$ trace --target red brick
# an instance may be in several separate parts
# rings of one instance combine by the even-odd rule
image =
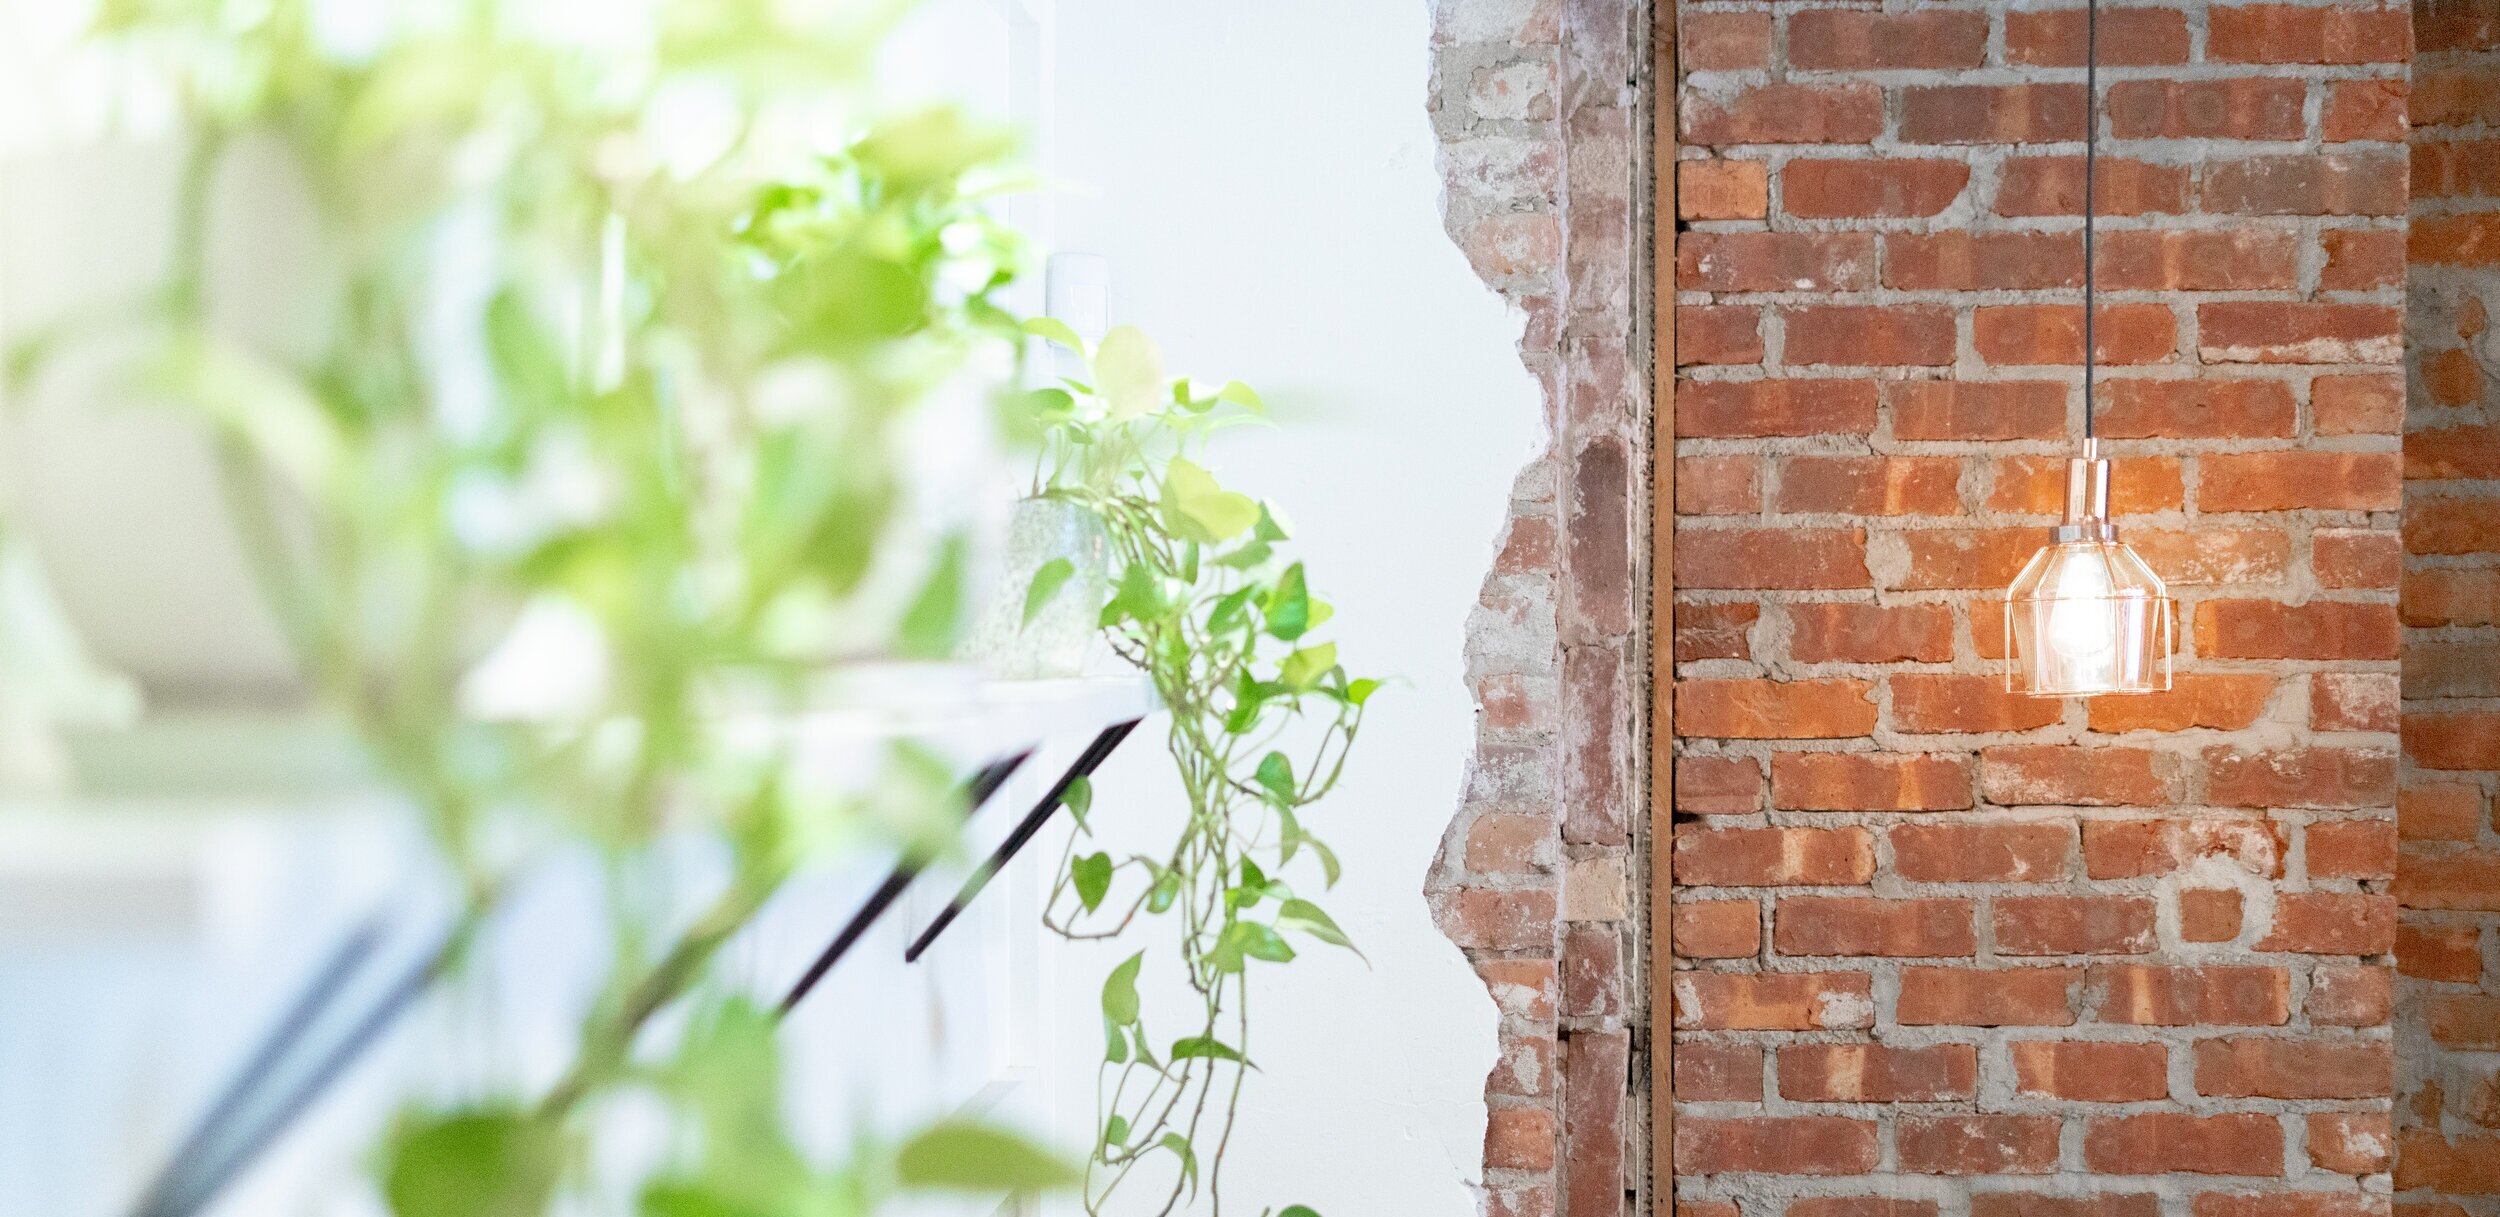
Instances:
[[[1767,66],[1772,38],[1772,21],[1769,13],[1732,13],[1696,11],[1680,14],[1676,26],[1679,66],[1689,71],[1739,70]]]
[[[2315,971],[2305,1008],[2310,1024],[2317,1027],[2374,1028],[2387,1026],[2392,1018],[2394,1002],[2394,968],[2386,964],[2365,962],[2345,964],[2321,963]]]
[[[1556,965],[1552,959],[1479,959],[1474,965],[1503,1016],[1542,1022],[1554,1019],[1557,988]]]
[[[1678,285],[1685,290],[1720,292],[1771,291],[1845,291],[1875,287],[1878,264],[1874,237],[1866,233],[1693,232],[1680,234],[1677,241]]]
[[[2465,500],[2420,496],[2408,504],[2401,531],[2408,554],[2466,554],[2500,552],[2500,501],[2473,499]]]
[[[2257,1097],[2283,1099],[2340,1099],[2378,1097],[2392,1093],[2393,1059],[2387,1041],[2358,1041],[2346,1038],[2289,1039],[2268,1037],[2236,1037],[2202,1040],[2195,1045],[2194,1074],[2197,1093],[2210,1097]]]
[[[1883,218],[1922,218],[1937,215],[1952,205],[1970,181],[1970,166],[1964,161],[1929,158],[1854,159],[1817,157],[1790,160],[1782,173],[1782,207],[1788,215],[1806,219]],[[1836,13],[1845,10],[1809,10]]]
[[[2351,965],[2322,964],[2314,970],[2306,1011],[2313,1026],[2373,1027],[2385,1025],[2391,1016],[2393,1003],[2393,969],[2386,965],[2368,963]]]
[[[2326,258],[2318,285],[2323,291],[2370,291],[2401,285],[2404,275],[2404,235],[2401,230],[2375,229],[2331,229],[2320,233],[2320,243]]]
[[[1749,757],[1713,756],[1680,756],[1675,759],[1673,777],[1675,809],[1680,812],[1708,815],[1744,814],[1760,809],[1764,781],[1759,762]]]
[[[2045,883],[2063,880],[2073,849],[2073,830],[2058,824],[2022,823],[2006,824],[1900,825],[1889,830],[1896,874],[1910,882],[1982,882]]]
[[[1993,932],[1998,954],[2018,956],[2143,953],[2154,949],[2154,903],[2150,898],[2129,896],[1999,896],[1993,903]]]
[[[1780,900],[1773,917],[1775,951],[1790,956],[1967,957],[1976,951],[1972,901],[1954,898],[1909,899],[1893,898],[1796,896]]]
[[[1809,305],[1784,307],[1779,311],[1785,328],[1784,363],[1791,368],[1818,365],[1865,366],[1942,366],[1955,360],[1955,325],[1950,307],[1894,304],[1876,306]]]
[[[2095,1041],[2019,1041],[2010,1045],[2019,1094],[2086,1102],[2158,1101],[2168,1096],[2167,1049],[2158,1043],[2118,1043]]]
[[[2403,443],[2404,477],[2408,480],[2462,480],[2487,481],[2500,477],[2500,430],[2488,425],[2469,425],[2415,430],[2405,435]]]
[[[2096,880],[2167,875],[2204,857],[2224,858],[2248,874],[2269,878],[2281,876],[2283,848],[2274,825],[2253,817],[2211,815],[2185,820],[2087,821],[2082,828],[2087,875]]]
[[[2199,728],[2234,731],[2251,726],[2264,711],[2276,688],[2276,679],[2265,673],[2176,673],[2169,691],[2134,696],[2093,698],[2086,704],[2091,731],[2115,733],[2135,730],[2178,731]]]
[[[2392,897],[2371,893],[2287,892],[2278,894],[2271,932],[2256,944],[2256,950],[2346,955],[2373,955],[2391,952],[2395,943],[2396,906]]]
[[[1992,461],[1992,484],[1986,505],[1989,511],[2026,514],[2061,514],[2070,459],[2062,456],[2019,456]],[[2110,493],[2112,514],[2122,516],[2181,509],[2184,504],[2183,463],[2176,457],[2135,457],[2113,463]]]
[[[1682,589],[1840,589],[1868,587],[1871,581],[1865,561],[1863,530],[1851,529],[1685,529],[1678,529],[1673,561],[1675,584]]]
[[[1549,1095],[1555,1092],[1558,1074],[1557,1061],[1559,1045],[1549,1029],[1539,1027],[1504,1026],[1499,1032],[1496,1061],[1486,1078],[1487,1094],[1527,1096]]]
[[[1901,91],[1899,139],[1909,144],[2022,144],[2080,140],[2084,133],[2084,96],[2080,84],[2021,84],[2017,85],[1950,85],[1907,88]]]
[[[1994,676],[1898,673],[1890,677],[1893,700],[1893,728],[1910,734],[2025,731],[2053,724],[2063,716],[2063,703],[2057,699],[2030,697],[2005,691],[2002,678]]]
[[[2203,80],[2158,79],[2119,81],[2106,87],[2105,105],[2112,134],[2119,139],[2205,139],[2300,140],[2306,133],[2303,111],[2307,84],[2295,78],[2254,76]]]
[[[2400,974],[2409,978],[2447,983],[2480,984],[2482,976],[2480,927],[2470,923],[2424,925],[2405,920],[2399,923],[2395,956]]]
[[[1998,440],[2059,438],[2066,433],[2068,390],[2055,381],[1976,382],[1920,380],[1886,382],[1883,392],[1895,439],[1903,440]]]
[[[2306,871],[2311,878],[2346,879],[2392,879],[2397,864],[2398,846],[2396,827],[2391,819],[2366,820],[2313,822],[2304,830]]]
[[[2328,83],[2328,94],[2322,117],[2323,140],[2331,143],[2357,141],[2403,141],[2407,135],[2407,83],[2404,79],[2337,80]]]
[[[2406,203],[2406,157],[2401,153],[2329,152],[2273,156],[2254,156],[2214,164],[2207,172],[2199,198],[2205,211],[2218,214],[2308,216],[2395,216],[2404,214]]]
[[[1953,629],[1950,609],[1940,605],[1887,606],[1851,603],[1807,603],[1786,606],[1791,627],[1790,657],[1800,663],[1843,662],[1862,663],[1921,662],[1949,662],[1953,655]]]
[[[1967,968],[1910,966],[1902,968],[1897,1020],[1903,1026],[1940,1025],[1993,1026],[2067,1026],[2075,1021],[2070,990],[2082,975],[2077,969],[2048,967],[1983,970]]]
[[[2078,216],[2082,213],[2083,158],[2079,156],[2016,156],[2005,161],[1994,211],[2005,217]],[[2104,216],[2183,213],[2187,210],[2188,168],[2120,158],[2099,157],[2094,172],[2095,213]]]
[[[2417,197],[2490,197],[2500,193],[2500,139],[2432,139],[2427,132],[2410,147],[2411,188]]]
[[[1865,829],[1742,828],[1698,831],[1686,827],[1675,834],[1673,849],[1676,882],[1690,886],[1779,886],[1864,884],[1872,877],[1874,862],[1871,840]]]
[[[1790,18],[1787,45],[1790,67],[1801,70],[1859,70],[1978,68],[1983,60],[1988,29],[1986,14],[1975,11],[1880,12],[1843,9],[1805,9]]]
[[[2405,908],[2428,910],[2500,911],[2500,854],[2480,849],[2431,856],[2409,851],[2400,857],[2394,892]]]
[[[2395,732],[2399,726],[2399,678],[2397,673],[2319,673],[2312,676],[2311,725],[2315,731]]]
[[[1736,678],[1684,680],[1677,685],[1674,699],[1675,733],[1689,737],[1783,739],[1840,738],[1867,735],[1877,719],[1869,681],[1849,678],[1787,681]]]
[[[2155,572],[2174,588],[2201,585],[2238,586],[2278,582],[2289,572],[2291,551],[2288,534],[2278,530],[2224,528],[2209,521],[2189,530],[2129,529],[2126,538]],[[2176,627],[2184,631],[2184,621]]]
[[[1909,290],[2037,290],[2080,286],[2082,277],[2081,238],[2074,233],[1978,232],[1956,230],[1931,234],[1901,233],[1887,235],[1881,273],[1886,286]]]
[[[2398,435],[2403,429],[2405,395],[2403,378],[2397,375],[2368,373],[2347,375],[2321,375],[2312,380],[2311,407],[2313,428],[2319,435],[2373,434]]]
[[[1766,354],[1761,328],[1761,309],[1751,306],[1723,305],[1681,305],[1676,309],[1675,354],[1680,365],[1741,365],[1761,362]]]
[[[2234,889],[2184,889],[2179,894],[2181,936],[2184,941],[2209,943],[2234,941],[2240,934],[2243,918],[2243,894]]]
[[[2038,1174],[2053,1172],[2057,1163],[2060,1120],[2051,1116],[1999,1115],[1954,1115],[1933,1117],[1900,1117],[1897,1127],[1899,1165],[1902,1173],[1956,1175]]]
[[[2307,1118],[2307,1153],[2312,1164],[2323,1170],[2356,1175],[2380,1173],[2389,1169],[2394,1141],[2390,1117],[2384,1112],[2336,1112],[2311,1114]]]
[[[1564,931],[1559,972],[1561,987],[1561,1016],[1571,1019],[1594,1019],[1618,1017],[1624,1012],[1627,979],[1622,958],[1622,933],[1616,925],[1602,922],[1568,925]]]
[[[2483,994],[2433,994],[2427,1004],[2432,1040],[2449,1047],[2477,1051],[2500,1049],[2500,998]]]
[[[2142,964],[2109,964],[2094,967],[2089,987],[2101,993],[2096,1013],[2099,1022],[2124,1025],[2181,1026],[2211,1025],[2256,1026],[2285,1024],[2289,1017],[2289,975],[2281,968],[2255,966],[2168,967]]]
[[[1976,1091],[1977,1050],[1970,1045],[1954,1044],[1907,1048],[1862,1044],[1785,1046],[1778,1051],[1779,1092],[1788,1099],[1804,1102],[1923,1102],[1971,1099]]]
[[[1775,753],[1772,762],[1773,806],[1785,810],[1870,811],[1926,811],[1966,809],[1972,805],[1970,773],[1966,762],[1957,757],[1851,752]]]
[[[1983,360],[1994,365],[2033,365],[2080,364],[2082,352],[2082,306],[2059,304],[2012,304],[1979,306],[1973,313],[1973,346]],[[2096,339],[2098,358],[2103,364],[2147,364],[2167,361],[2176,351],[2175,318],[2167,305],[2144,303],[2099,306]]]
[[[2500,623],[2500,570],[2482,569],[2407,570],[2402,581],[2401,610],[2404,624],[2418,626],[2457,625],[2479,626]]]
[[[2283,1170],[2283,1131],[2275,1115],[2246,1113],[2199,1116],[2169,1112],[2095,1119],[2087,1125],[2084,1150],[2086,1168],[2097,1172],[2125,1175],[2143,1175],[2179,1172],[2223,1175],[2280,1176]]]
[[[1687,87],[1679,112],[1686,143],[1704,147],[1743,144],[1869,143],[1881,132],[1884,122],[1884,100],[1880,90],[1866,83],[1825,86],[1767,84],[1741,88],[1723,96]]]
[[[1768,214],[1768,169],[1764,162],[1732,159],[1680,160],[1676,166],[1676,197],[1680,218],[1695,220],[1762,219]]]
[[[1760,613],[1760,605],[1750,602],[1680,603],[1674,608],[1674,661],[1684,663],[1707,659],[1748,659],[1751,655],[1750,632]]]
[[[1672,1085],[1675,1098],[1686,1101],[1726,1101],[1759,1102],[1763,1095],[1763,1051],[1756,1046],[1703,1043],[1679,1043],[1672,1048]]]
[[[1469,828],[1464,851],[1467,870],[1482,874],[1520,874],[1549,869],[1557,852],[1547,846],[1555,839],[1554,821],[1546,815],[1480,815]]]
[[[2102,66],[2141,66],[2183,64],[2189,60],[2189,38],[2185,14],[2177,10],[2153,8],[2112,8],[2099,14],[2096,53]],[[2086,37],[2084,8],[2079,7],[2038,11],[2006,10],[2005,15],[2006,57],[2011,64],[2080,68],[2085,63]]]
[[[2500,216],[2488,212],[2451,215],[2430,215],[2419,218],[2408,225],[2407,254],[2409,263],[2419,265],[2445,265],[2487,268],[2500,262]]]
[[[2000,591],[2049,538],[2049,529],[2038,527],[1920,529],[1897,534],[1908,555],[1906,572],[1896,587],[1911,590],[1982,588]]]
[[[2347,363],[2394,362],[2402,356],[2401,310],[2389,306],[2352,304],[2233,301],[2198,306],[2199,354],[2205,362],[2314,363]]]
[[[2377,962],[2341,963],[2321,962],[2315,967],[2305,1008],[2311,1025],[2321,1027],[2373,1028],[2388,1025],[2393,1011],[2394,968]]]
[[[1559,1127],[1553,1113],[1540,1106],[1493,1107],[1489,1112],[1484,1151],[1487,1168],[1542,1171],[1553,1169]]]
[[[1794,1175],[1855,1175],[1873,1169],[1879,1155],[1874,1123],[1835,1116],[1754,1117],[1731,1119],[1687,1117],[1674,1121],[1674,1163],[1677,1174],[1699,1176],[1736,1172]]]
[[[2171,438],[2198,439],[2289,438],[2297,434],[2297,405],[2286,382],[2278,380],[2129,379],[2106,382],[2096,418],[2096,432],[2108,439]]]
[[[1678,900],[1673,902],[1673,942],[1676,956],[1687,959],[1742,958],[1758,954],[1760,943],[1760,921],[1758,904],[1750,900]]]
[[[2440,840],[2471,841],[2477,838],[2486,809],[2481,787],[2466,782],[2426,782],[2402,786],[2398,799],[2398,825],[2401,840]]]
[[[1432,904],[1443,935],[1462,947],[1489,950],[1521,950],[1551,947],[1556,911],[1554,894],[1548,890],[1497,890],[1478,888],[1462,888],[1438,894]]]
[[[2096,254],[2098,285],[2106,290],[2250,290],[2289,289],[2297,286],[2302,238],[2291,232],[2257,229],[2183,231],[2123,230],[2105,234]]]
[[[1991,803],[2008,806],[2047,805],[2094,806],[2159,806],[2171,802],[2171,792],[2152,751],[2132,748],[2087,748],[2058,745],[2019,745],[1986,748],[1981,755],[1982,795]]]
[[[2302,451],[2239,453],[2208,453],[2197,458],[2200,467],[2199,506],[2204,511],[2274,511],[2306,509],[2357,511],[2395,510],[2402,505],[2402,459],[2394,452],[2357,453]]]
[[[1860,1029],[1873,1025],[1871,982],[1866,973],[1742,973],[1679,971],[1674,975],[1675,1027],[1684,1030],[1775,1030]]]
[[[2298,606],[2258,600],[2212,600],[2196,606],[2195,643],[2198,653],[2208,657],[2251,659],[2397,659],[2397,622],[2393,605],[2328,601],[2316,601]]]
[[[2399,583],[2402,559],[2399,535],[2391,531],[2376,529],[2319,529],[2312,534],[2313,568],[2321,587],[2382,589]]]
[[[1680,457],[1675,461],[1675,510],[1679,516],[1753,514],[1762,510],[1761,483],[1761,459],[1751,454]]]
[[[1856,515],[1947,515],[1961,512],[1958,484],[1960,462],[1946,457],[1798,456],[1780,462],[1775,510],[1788,513],[1838,513]]]
[[[1763,380],[1684,382],[1677,386],[1675,406],[1677,432],[1680,438],[1749,438],[1835,434],[1864,434],[1873,428],[1876,418],[1875,386],[1863,380],[1769,379]]]
[[[2409,15],[2405,8],[2325,8],[2276,4],[2218,6],[2210,10],[2207,60],[2214,62],[2284,64],[2336,64],[2403,63],[2409,58],[2411,43]]]
[[[2500,1180],[2500,1135],[2462,1133],[2444,1138],[2436,1129],[2406,1129],[2398,1138],[2393,1184],[2399,1190],[2425,1188],[2452,1195],[2483,1195],[2494,1191],[2493,1180]],[[2453,1206],[2458,1214],[2464,1211],[2461,1206]]]
[[[2392,804],[2395,792],[2395,756],[2388,751],[2314,746],[2257,751],[2236,745],[2207,747],[2203,755],[2207,769],[2207,801],[2217,806],[2261,808],[2302,807],[2366,807]]]

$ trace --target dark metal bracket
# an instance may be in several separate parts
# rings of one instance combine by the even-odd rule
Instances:
[[[393,977],[375,1003],[345,1025],[342,1036],[325,1047],[308,1037],[314,1026],[330,1021],[339,998],[374,961],[381,926],[371,921],[356,928],[325,960],[226,1087],[221,1090],[131,1211],[132,1217],[190,1217],[204,1208],[366,1051],[434,979],[438,952],[427,952],[419,964]],[[916,961],[1046,822],[1078,778],[1090,776],[1142,720],[1132,719],[1104,728],[905,952],[906,962]],[[785,1016],[873,926],[929,861],[906,857],[894,869],[812,963],[780,1004]],[[984,805],[1033,754],[1030,749],[983,766],[966,782],[967,817]],[[272,1092],[299,1063],[308,1069],[289,1088]]]

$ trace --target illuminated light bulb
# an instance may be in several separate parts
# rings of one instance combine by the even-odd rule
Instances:
[[[2117,646],[2117,623],[2113,616],[2115,590],[2105,564],[2095,555],[2074,555],[2060,565],[2053,586],[2045,630],[2048,645],[2061,656],[2076,663],[2100,660]]]

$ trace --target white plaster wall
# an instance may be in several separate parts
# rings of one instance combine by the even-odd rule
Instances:
[[[1110,258],[1113,318],[1154,332],[1174,372],[1254,383],[1284,421],[1275,431],[1236,431],[1218,443],[1215,466],[1227,483],[1285,504],[1318,589],[1340,607],[1333,631],[1352,670],[1401,680],[1377,699],[1345,786],[1308,821],[1344,858],[1345,880],[1321,898],[1367,953],[1371,965],[1321,945],[1286,967],[1258,966],[1252,1079],[1225,1178],[1232,1212],[1309,1203],[1327,1217],[1472,1215],[1484,1125],[1483,1080],[1495,1057],[1495,1010],[1468,964],[1433,928],[1419,887],[1455,805],[1473,734],[1473,703],[1462,681],[1463,624],[1490,563],[1513,475],[1542,446],[1539,395],[1513,351],[1522,321],[1482,286],[1442,231],[1426,99],[1428,28],[1425,4],[1292,0],[1225,5],[1146,0],[1065,0],[1057,6],[1052,171],[1071,187],[1055,201],[1056,247]],[[1067,1136],[1091,1126],[1101,975],[1133,946],[1062,951],[1051,1083]],[[1157,739],[1144,732],[1101,777],[1096,821],[1132,814],[1164,827],[1172,796]]]

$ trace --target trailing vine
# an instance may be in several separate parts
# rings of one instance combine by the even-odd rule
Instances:
[[[1221,1213],[1222,1167],[1254,1063],[1250,998],[1255,967],[1295,959],[1294,936],[1353,950],[1343,929],[1287,875],[1334,886],[1341,864],[1303,817],[1337,786],[1378,681],[1348,676],[1334,643],[1314,637],[1334,610],[1312,590],[1275,507],[1222,486],[1200,462],[1207,435],[1265,415],[1257,393],[1237,381],[1211,388],[1165,375],[1153,343],[1133,328],[1112,329],[1093,350],[1064,325],[1044,319],[1027,327],[1086,360],[1087,377],[1027,395],[1028,408],[1045,433],[1033,494],[1084,506],[1101,520],[1111,541],[1112,574],[1101,622],[1115,652],[1150,678],[1171,718],[1165,743],[1186,800],[1175,836],[1163,851],[1116,858],[1090,844],[1090,789],[1076,791],[1068,804],[1077,819],[1045,910],[1045,925],[1073,941],[1118,938],[1139,928],[1141,915],[1170,922],[1178,948],[1169,956],[1190,1013],[1171,1039],[1149,1034],[1140,987],[1152,951],[1140,950],[1113,967],[1100,994],[1105,1043],[1085,1197],[1089,1213],[1102,1213],[1111,1197],[1156,1162],[1171,1178],[1157,1189],[1160,1214],[1181,1210],[1202,1194]],[[1285,1217],[1316,1217],[1298,1204]]]

